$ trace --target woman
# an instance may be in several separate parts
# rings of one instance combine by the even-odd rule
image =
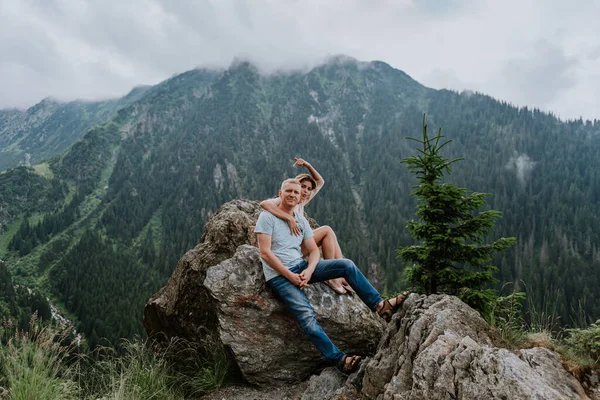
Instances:
[[[301,183],[302,192],[300,202],[296,207],[296,211],[300,214],[304,215],[304,209],[324,185],[324,180],[312,165],[301,158],[294,158],[295,161],[294,166],[305,167],[310,174],[302,173],[295,178]],[[322,246],[323,259],[339,259],[344,258],[336,236],[333,230],[328,226],[322,226],[313,230],[314,238],[317,246]],[[279,203],[279,198],[262,201],[260,206],[267,211],[288,223],[291,234],[300,235],[301,233],[296,220],[291,216],[282,212],[278,207]],[[338,294],[355,293],[344,278],[338,278],[324,282],[329,286]],[[302,247],[303,253],[306,256],[304,247]]]

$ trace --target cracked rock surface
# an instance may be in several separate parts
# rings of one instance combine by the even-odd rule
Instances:
[[[337,398],[371,398],[380,400],[423,399],[588,399],[580,383],[565,370],[556,354],[546,348],[536,348],[514,351],[494,347],[488,335],[488,326],[478,313],[455,297],[442,295],[422,296],[412,294],[405,302],[401,310],[394,317],[380,343],[376,355],[365,362],[354,381],[360,384],[346,385],[344,393]],[[358,393],[356,386],[363,388]]]

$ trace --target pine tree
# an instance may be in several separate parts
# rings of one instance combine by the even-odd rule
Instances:
[[[154,265],[156,258],[154,244],[153,236],[152,227],[148,227],[147,233],[143,242],[140,249],[140,257],[143,262],[149,265]]]
[[[496,281],[492,274],[498,269],[490,264],[493,251],[503,251],[515,243],[515,238],[502,238],[489,244],[483,244],[484,238],[493,228],[496,220],[501,217],[501,213],[494,210],[475,212],[485,204],[484,193],[467,194],[467,190],[450,183],[441,182],[444,176],[451,173],[451,164],[462,159],[449,160],[441,155],[440,151],[450,140],[441,143],[443,137],[440,129],[435,137],[429,139],[424,116],[423,120],[422,139],[408,138],[417,141],[422,147],[417,149],[419,154],[402,160],[419,181],[413,189],[412,195],[418,198],[417,214],[418,219],[408,221],[407,227],[412,237],[422,244],[398,248],[398,253],[401,258],[412,265],[406,269],[407,280],[415,286],[417,290],[428,294],[441,293],[456,295],[475,308],[485,313],[488,305],[495,298],[494,291],[485,288]]]

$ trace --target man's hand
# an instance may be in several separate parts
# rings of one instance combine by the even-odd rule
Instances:
[[[290,231],[291,234],[293,235],[300,236],[302,233],[300,227],[298,226],[298,222],[294,217],[290,217],[287,221]]]
[[[293,284],[301,289],[302,289],[308,285],[305,284],[303,285],[304,282],[300,274],[296,274],[290,271],[289,275],[287,277],[288,280]]]
[[[300,278],[302,279],[302,283],[300,286],[301,289],[308,287],[310,279],[311,279],[313,271],[309,271],[309,269],[307,268],[299,274]]]

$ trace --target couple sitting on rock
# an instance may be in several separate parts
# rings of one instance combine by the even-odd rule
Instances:
[[[327,359],[332,360],[342,372],[348,373],[357,369],[362,358],[357,355],[346,355],[334,345],[319,324],[313,309],[302,290],[311,283],[336,280],[329,283],[337,292],[355,292],[366,305],[387,321],[391,319],[392,314],[398,310],[408,293],[407,292],[385,301],[351,260],[342,258],[341,250],[334,233],[329,227],[322,227],[312,231],[303,213],[304,206],[309,202],[323,185],[323,179],[311,165],[302,159],[296,157],[294,165],[307,167],[311,175],[301,174],[296,178],[283,181],[277,199],[264,201],[261,205],[265,210],[260,214],[255,229],[257,235],[264,275],[267,282],[281,298],[298,321],[302,329],[316,347]],[[321,260],[318,244],[322,246],[325,260]]]

